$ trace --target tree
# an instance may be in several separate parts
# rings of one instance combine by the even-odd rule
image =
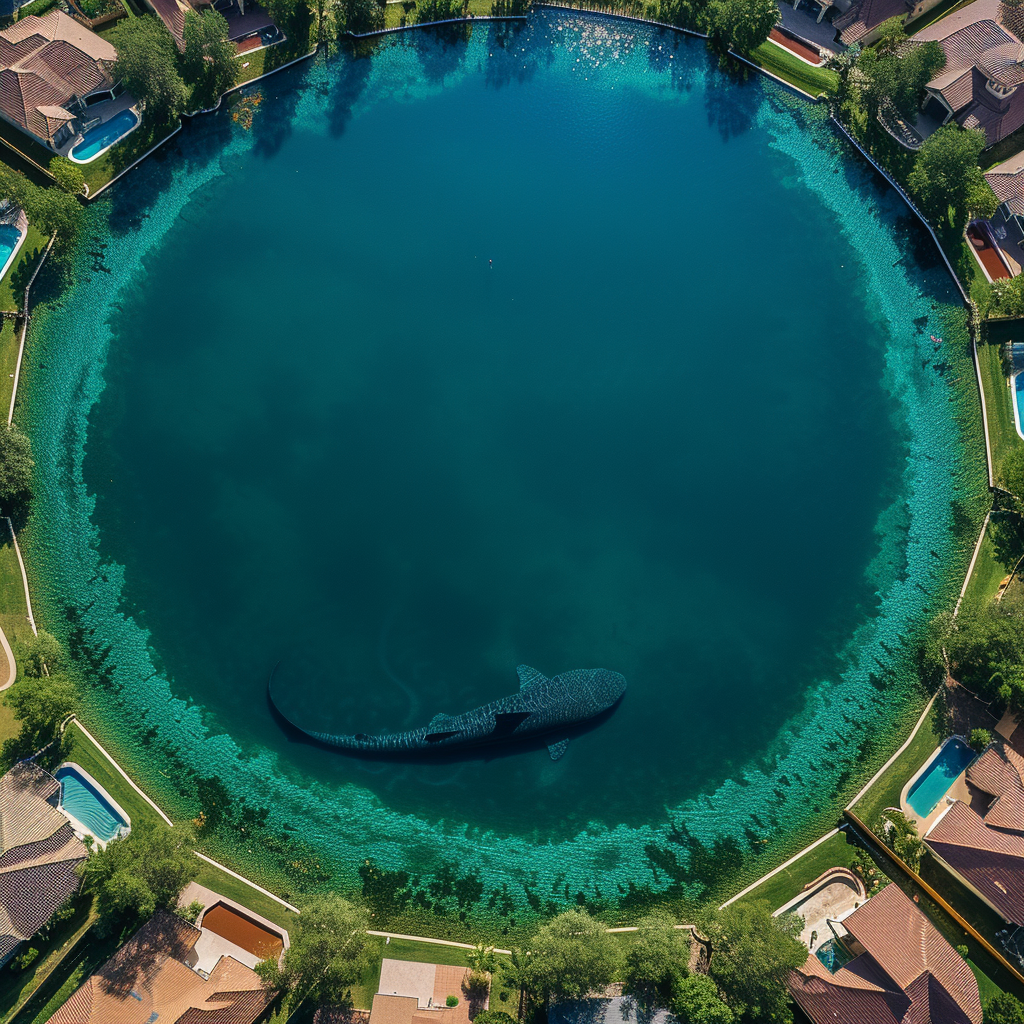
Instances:
[[[25,650],[22,659],[22,668],[25,675],[38,678],[44,675],[48,671],[52,673],[59,669],[63,658],[63,649],[57,638],[45,630],[40,629],[38,634],[32,637],[25,646]]]
[[[1012,492],[1019,500],[1024,500],[1024,445],[1014,445],[1004,459],[1001,474],[1008,490]],[[1012,315],[1019,315],[1024,314],[1024,274],[1007,280],[1019,283],[1017,290],[1021,297],[1021,305],[1020,312]],[[1000,284],[1002,280],[994,283]]]
[[[708,976],[694,973],[682,981],[672,1005],[673,1012],[680,1024],[733,1024],[735,1017],[729,1006],[720,998],[716,985]]]
[[[24,511],[31,497],[31,486],[34,467],[30,441],[16,426],[3,423],[0,427],[0,513],[9,516],[13,516]]]
[[[218,11],[210,10],[200,14],[190,10],[185,14],[183,35],[185,46],[182,63],[188,82],[195,87],[197,99],[204,104],[213,104],[235,81],[237,66],[235,62],[236,50],[228,37],[229,30],[227,20]]]
[[[386,5],[381,3],[377,0],[339,0],[338,13],[339,28],[354,33],[364,33],[384,28]]]
[[[792,1016],[785,980],[788,972],[803,964],[808,951],[796,938],[802,926],[801,920],[792,914],[773,918],[770,905],[764,901],[736,903],[720,911],[711,909],[702,916],[700,927],[711,945],[710,975],[735,1016],[768,1022],[791,1022]]]
[[[988,1003],[983,1012],[984,1024],[1024,1024],[1024,1003],[1009,993],[1000,993]]]
[[[612,936],[608,934],[603,923],[591,917],[584,909],[574,909],[562,913],[540,928],[533,941],[528,976],[532,987],[557,1000],[583,998],[592,991],[603,988],[612,981],[618,962],[618,949]]]
[[[77,697],[74,685],[66,676],[55,674],[46,679],[24,678],[6,692],[6,702],[13,715],[21,724],[19,734],[4,741],[0,758],[5,766],[30,755],[44,747],[56,737],[59,726],[77,707]]]
[[[470,967],[475,971],[485,974],[492,974],[497,968],[497,957],[494,947],[481,943],[477,943],[473,950],[467,954],[467,960]]]
[[[767,40],[771,31],[779,20],[779,9],[775,0],[713,0],[709,7],[711,34],[723,49],[730,47],[742,54],[748,54]]]
[[[939,226],[946,226],[958,232],[962,231],[971,216],[989,217],[995,212],[998,201],[983,176],[977,161],[986,145],[985,133],[978,129],[965,130],[952,123],[941,127],[924,142],[908,178],[908,185],[924,212]]]
[[[527,990],[530,983],[530,971],[529,954],[520,947],[512,946],[507,962],[503,965],[502,980],[516,990],[518,994],[517,1009],[517,1017],[521,1020],[524,1014]]]
[[[924,845],[918,834],[916,824],[899,811],[886,808],[880,816],[875,826],[875,831],[900,859],[916,872],[920,867],[921,857],[924,851]]]
[[[1024,661],[1024,625],[1019,614],[1009,607],[993,602],[979,607],[965,606],[954,620],[947,612],[935,617],[930,627],[930,646],[941,644],[945,648],[953,675],[971,689],[987,699],[1006,699],[1007,695],[1000,693],[1001,687],[1007,685],[1012,690],[1016,687]]]
[[[640,1006],[647,1009],[655,1006],[670,1006],[681,982],[686,977],[690,943],[688,932],[675,929],[672,917],[664,911],[651,914],[640,921],[637,934],[627,949],[624,967],[624,992],[635,997]]]
[[[516,1019],[505,1011],[485,1010],[476,1014],[473,1020],[473,1024],[516,1024]]]
[[[991,742],[991,735],[989,731],[983,728],[975,728],[970,733],[968,739],[968,745],[974,750],[979,752],[985,749]]]
[[[122,81],[126,89],[145,105],[150,114],[158,121],[170,120],[184,109],[187,94],[185,85],[178,70],[176,45],[163,24],[153,15],[148,14],[140,17],[123,19],[111,30],[109,38],[118,53],[113,68],[113,77]]]
[[[1024,316],[1024,275],[1019,275],[1015,277],[997,279],[992,284],[992,311],[1008,316],[1015,317]],[[1012,491],[1020,497],[1024,492],[1011,487]]]
[[[863,49],[857,61],[857,68],[860,75],[861,95],[870,118],[874,120],[885,102],[889,101],[901,112],[910,116],[916,111],[920,95],[927,84],[945,64],[945,55],[939,43],[932,41],[907,45],[902,18],[897,16],[882,24],[883,35],[877,47]]]
[[[321,898],[303,909],[281,965],[274,959],[263,960],[255,969],[266,987],[291,991],[295,1007],[308,998],[317,1004],[346,1005],[350,988],[360,979],[368,960],[366,931],[368,919],[364,911],[340,896],[330,895]]]
[[[79,195],[83,193],[85,178],[81,167],[66,158],[56,156],[49,162],[49,172],[56,180],[58,185],[68,193],[72,195]]]
[[[273,21],[279,26],[286,24],[293,18],[299,6],[299,0],[267,0],[265,6]]]
[[[187,824],[172,827],[139,820],[126,836],[112,840],[105,848],[91,855],[82,867],[85,890],[93,893],[102,928],[108,932],[123,925],[134,926],[149,918],[157,908],[173,910],[184,887],[198,876],[200,863],[194,852],[195,834]]]

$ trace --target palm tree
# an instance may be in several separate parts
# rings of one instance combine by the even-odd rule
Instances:
[[[524,1016],[527,992],[529,984],[529,973],[528,952],[519,947],[512,947],[509,958],[503,963],[502,970],[503,979],[511,986],[518,990],[519,996],[517,1010],[517,1017],[521,1022]]]
[[[471,968],[476,972],[483,974],[492,974],[497,968],[497,957],[493,946],[488,946],[481,942],[476,944],[473,950],[467,954],[467,960]]]

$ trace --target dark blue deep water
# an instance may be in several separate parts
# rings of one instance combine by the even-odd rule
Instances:
[[[75,288],[33,331],[32,421],[40,463],[40,509],[30,534],[41,600],[74,650],[94,663],[89,714],[174,809],[206,813],[214,844],[260,824],[291,845],[249,853],[301,885],[334,870],[344,880],[363,859],[435,879],[447,860],[478,879],[481,902],[504,885],[512,900],[704,882],[686,867],[698,841],[746,853],[783,846],[832,806],[837,787],[856,777],[863,741],[911,710],[916,697],[900,647],[951,583],[941,569],[958,555],[953,506],[975,487],[948,372],[927,337],[945,332],[962,356],[952,283],[899,204],[836,139],[824,114],[773,86],[723,75],[697,42],[610,20],[545,12],[518,29],[478,27],[467,42],[408,32],[363,55],[316,62],[268,81],[248,132],[225,112],[198,120],[94,209]],[[544,752],[442,765],[369,764],[288,740],[265,705],[270,672],[290,716],[321,730],[376,732],[412,727],[512,692],[522,662],[546,672],[601,665],[624,673],[630,688],[619,710],[554,764]]]

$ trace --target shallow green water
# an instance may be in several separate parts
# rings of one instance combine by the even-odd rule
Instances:
[[[320,62],[270,80],[250,133],[222,114],[198,120],[94,210],[78,277],[62,306],[34,322],[30,391],[41,494],[29,541],[40,599],[76,652],[94,665],[89,707],[138,772],[177,811],[206,812],[214,843],[260,834],[257,849],[235,851],[302,885],[350,881],[364,859],[414,873],[428,903],[466,910],[683,885],[692,894],[734,869],[737,857],[783,846],[831,806],[838,786],[857,775],[862,745],[906,710],[915,690],[902,645],[951,586],[949,570],[963,552],[953,522],[969,518],[979,482],[976,444],[961,432],[952,381],[964,361],[952,283],[899,203],[835,139],[823,114],[758,81],[732,82],[694,42],[641,27],[544,11],[519,30],[478,28],[467,43],[414,34],[390,38],[369,57]],[[630,688],[619,710],[554,763],[541,752],[439,765],[371,764],[289,741],[270,715],[263,696],[271,671],[291,716],[322,730],[374,732],[408,728],[512,692],[521,661],[547,672],[600,665],[625,673]]]

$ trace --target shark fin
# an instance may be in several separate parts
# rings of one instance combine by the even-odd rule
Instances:
[[[552,760],[555,761],[559,760],[567,751],[569,741],[567,738],[552,744],[548,745],[548,751]]]
[[[522,690],[540,682],[546,681],[545,677],[535,669],[526,665],[520,665],[517,669],[517,673],[519,677]]]

